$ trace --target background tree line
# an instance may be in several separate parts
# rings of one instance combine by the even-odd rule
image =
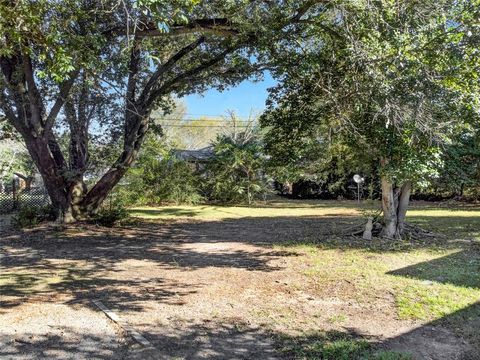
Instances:
[[[175,113],[175,98],[213,88],[224,89],[248,78],[261,78],[264,71],[269,70],[279,84],[270,91],[266,112],[261,116],[262,143],[237,142],[236,137],[218,139],[215,144],[215,159],[233,159],[234,166],[212,167],[209,172],[233,186],[214,185],[205,192],[208,196],[232,189],[249,197],[259,176],[246,163],[261,159],[257,154],[262,145],[269,160],[265,172],[279,181],[288,183],[311,177],[318,183],[327,184],[331,191],[354,171],[371,176],[371,190],[379,189],[383,212],[382,235],[388,238],[401,238],[411,193],[431,186],[437,192],[473,194],[478,183],[479,53],[479,0],[444,1],[386,0],[229,1],[153,0],[112,1],[37,1],[11,0],[0,3],[0,114],[18,134],[44,181],[59,221],[68,222],[91,218],[142,153],[142,145],[151,135],[166,133],[167,126],[155,121],[155,113],[165,116]],[[235,187],[245,176],[249,179],[245,186]],[[184,143],[185,148],[199,145]],[[108,166],[99,165],[108,158]]]

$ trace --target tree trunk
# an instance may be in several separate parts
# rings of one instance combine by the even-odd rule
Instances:
[[[391,239],[400,239],[404,232],[406,214],[408,209],[412,186],[410,181],[407,181],[399,188],[395,190],[394,185],[383,173],[381,176],[382,201],[383,219],[384,223],[380,236]],[[381,162],[381,166],[383,167],[388,164],[388,160],[382,159]]]
[[[131,166],[136,159],[141,146],[145,137],[148,127],[147,115],[142,116],[137,114],[129,116],[131,120],[126,123],[131,125],[126,130],[126,135],[124,141],[124,148],[121,154],[115,163],[108,171],[94,186],[86,195],[82,203],[82,205],[89,214],[95,213],[111,191],[115,187]]]
[[[41,137],[24,136],[26,146],[42,177],[46,189],[52,202],[52,206],[57,210],[57,216],[62,219],[68,207],[67,199],[66,184],[63,176],[59,174],[57,165],[51,154],[47,141]]]
[[[398,199],[397,220],[397,232],[399,237],[402,237],[404,233],[405,220],[408,207],[411,193],[411,182],[407,181],[402,185]]]
[[[381,234],[382,237],[393,239],[400,239],[404,233],[405,221],[411,193],[411,182],[407,181],[395,192],[393,185],[389,180],[382,176],[381,180],[382,184],[382,205],[384,225]]]
[[[382,206],[384,222],[383,227],[381,234],[382,237],[391,238],[397,238],[397,225],[398,223],[393,184],[385,177],[387,176],[381,175],[382,201]]]

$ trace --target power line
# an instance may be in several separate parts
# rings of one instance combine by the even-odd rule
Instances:
[[[232,124],[232,122],[224,121],[225,120],[205,119],[201,120],[197,119],[185,119],[171,118],[167,118],[159,121],[157,122],[162,123],[163,121],[168,122],[176,122],[180,123],[185,122],[199,122],[197,123],[206,122],[221,123],[228,124]]]
[[[220,114],[208,114],[196,113],[192,113],[186,112],[185,115],[198,116],[215,117],[229,117],[230,119],[231,115],[229,114],[224,114],[226,113]],[[235,114],[235,117],[237,118],[241,117]],[[251,116],[248,117],[256,118],[255,117],[255,115]]]
[[[176,124],[160,124],[160,126],[165,127],[176,127],[203,128],[222,128],[227,126],[219,125],[204,125],[198,124],[200,125]],[[247,128],[250,126],[238,125],[234,127],[237,128]]]
[[[189,122],[218,122],[228,124],[234,124],[235,122],[231,120],[227,119],[208,119],[202,118],[204,119],[184,118],[174,118],[167,117],[163,118],[157,119],[160,123],[163,121],[168,121]],[[248,119],[243,119],[241,120],[236,120],[236,123],[257,123],[256,121],[246,120]]]

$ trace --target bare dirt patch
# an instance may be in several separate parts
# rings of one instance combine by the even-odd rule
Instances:
[[[298,247],[276,246],[319,235],[332,227],[332,221],[350,223],[352,218],[337,215],[330,217],[291,217],[245,218],[216,221],[184,220],[180,221],[140,222],[127,228],[107,229],[84,225],[65,229],[46,229],[4,233],[1,241],[0,316],[0,357],[15,359],[51,359],[78,358],[101,359],[163,358],[170,359],[274,359],[294,356],[280,351],[279,338],[296,338],[319,330],[348,332],[369,340],[384,348],[411,352],[419,358],[443,359],[466,358],[472,351],[471,345],[440,323],[434,323],[425,331],[424,323],[399,319],[392,290],[386,288],[360,289],[358,284],[342,277],[321,279],[307,275],[311,265],[308,255]],[[92,299],[100,300],[150,341],[155,348],[145,349],[137,345],[120,329],[91,304]],[[423,329],[421,336],[412,335],[416,329]]]

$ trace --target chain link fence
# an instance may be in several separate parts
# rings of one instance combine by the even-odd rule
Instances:
[[[13,213],[24,207],[42,207],[50,204],[50,199],[42,181],[36,179],[26,188],[20,179],[14,179],[13,181],[6,184],[4,182],[0,188],[0,214],[8,214]]]

